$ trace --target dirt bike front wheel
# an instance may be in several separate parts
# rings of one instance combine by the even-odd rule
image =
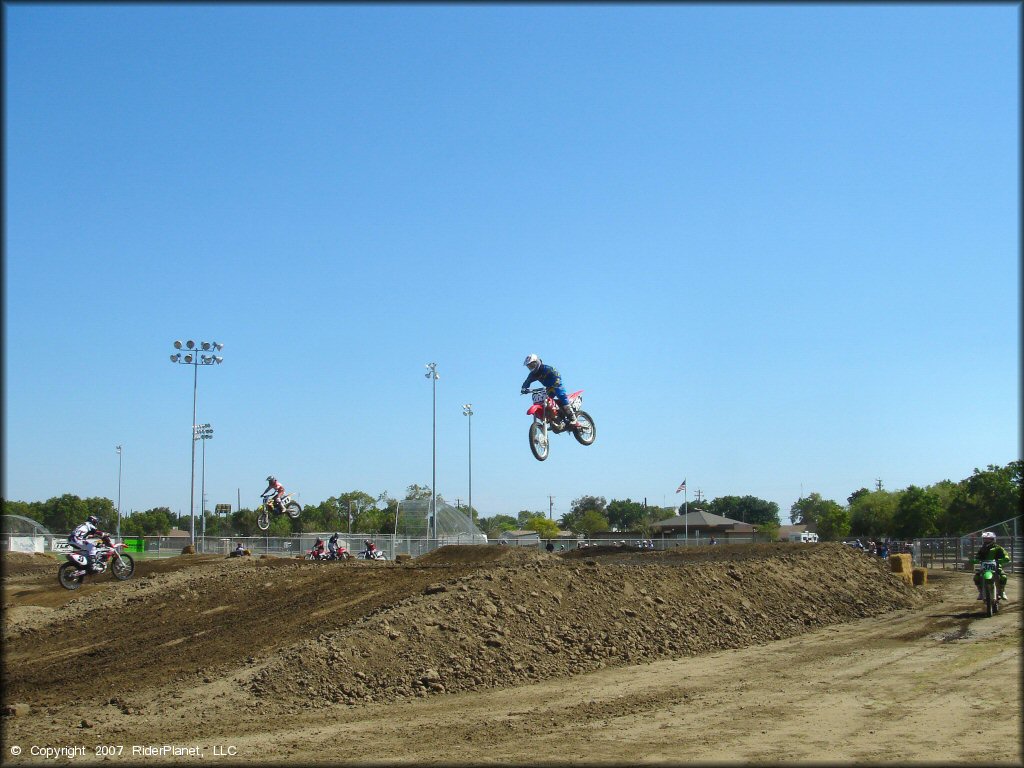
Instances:
[[[984,592],[985,598],[986,612],[988,617],[992,617],[998,610],[998,605],[995,587],[993,580],[986,581]]]
[[[538,461],[543,461],[549,456],[549,442],[543,426],[540,422],[535,421],[530,427],[529,432],[529,439],[531,452]]]
[[[79,588],[82,584],[84,579],[84,575],[74,576],[75,573],[80,570],[78,566],[70,562],[66,562],[60,566],[58,573],[58,580],[62,587],[69,590],[74,590]]]
[[[268,509],[264,505],[260,510],[257,517],[257,525],[260,530],[267,531],[270,525],[270,517]]]
[[[128,579],[133,575],[135,568],[134,560],[130,555],[121,553],[119,557],[113,558],[110,563],[111,572],[115,579],[123,581]]]
[[[592,418],[586,411],[578,411],[576,419],[578,427],[572,431],[577,441],[583,445],[588,446],[592,444],[596,438],[596,427]]]

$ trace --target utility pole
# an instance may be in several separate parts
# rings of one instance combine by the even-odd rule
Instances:
[[[882,479],[880,478],[876,478],[876,491],[881,491],[882,489]]]
[[[696,501],[699,502],[702,500],[702,492],[699,488],[696,494]]]
[[[554,497],[551,495],[549,495],[549,520],[553,520],[553,501]]]

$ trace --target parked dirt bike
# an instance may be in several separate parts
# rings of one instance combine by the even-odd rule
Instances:
[[[264,499],[264,503],[257,509],[257,524],[260,529],[265,531],[269,529],[271,516],[278,516],[277,504]],[[303,508],[292,498],[292,494],[287,494],[280,498],[280,507],[291,519],[298,519]]]
[[[528,390],[525,394],[532,395],[533,403],[526,413],[535,419],[529,429],[529,438],[531,451],[537,460],[543,461],[549,456],[549,430],[557,434],[570,430],[579,443],[586,446],[592,445],[596,437],[596,427],[592,418],[588,413],[582,410],[582,389],[573,393],[568,397],[577,424],[576,428],[571,428],[558,403],[548,396],[544,388]]]
[[[976,565],[976,572],[981,573],[981,589],[984,599],[986,615],[991,618],[999,609],[999,564],[996,560],[982,561],[972,560]]]
[[[95,572],[89,569],[86,556],[77,550],[67,553],[68,562],[61,564],[58,571],[58,579],[61,586],[69,590],[74,590],[80,587],[87,576],[99,576],[109,569],[114,578],[122,581],[131,577],[135,568],[134,559],[129,555],[121,551],[125,545],[123,542],[113,542],[109,534],[105,534],[97,542],[94,557]]]

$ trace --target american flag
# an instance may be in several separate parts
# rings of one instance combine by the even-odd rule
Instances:
[[[676,493],[682,492],[686,487],[686,481],[684,478],[684,480],[678,487],[676,491]]]

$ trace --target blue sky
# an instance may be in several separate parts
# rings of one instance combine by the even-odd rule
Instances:
[[[1019,459],[1020,6],[1004,5],[122,5],[5,4],[4,497],[38,501],[64,493],[117,499],[118,445],[123,445],[121,497],[124,513],[159,506],[189,512],[193,368],[168,361],[174,339],[220,340],[224,364],[198,369],[198,422],[213,424],[204,471],[208,503],[255,504],[270,472],[309,504],[355,489],[401,496],[408,484],[432,482],[432,393],[424,364],[437,361],[437,491],[452,501],[468,496],[468,422],[461,405],[472,402],[472,501],[482,516],[554,508],[556,518],[585,493],[674,505],[679,482],[707,497],[750,494],[779,503],[784,521],[801,492],[838,500],[880,478],[888,490],[968,477],[974,468]],[[569,391],[580,389],[599,432],[593,447],[559,435],[543,464],[528,452],[522,359],[533,351],[560,369]]]

